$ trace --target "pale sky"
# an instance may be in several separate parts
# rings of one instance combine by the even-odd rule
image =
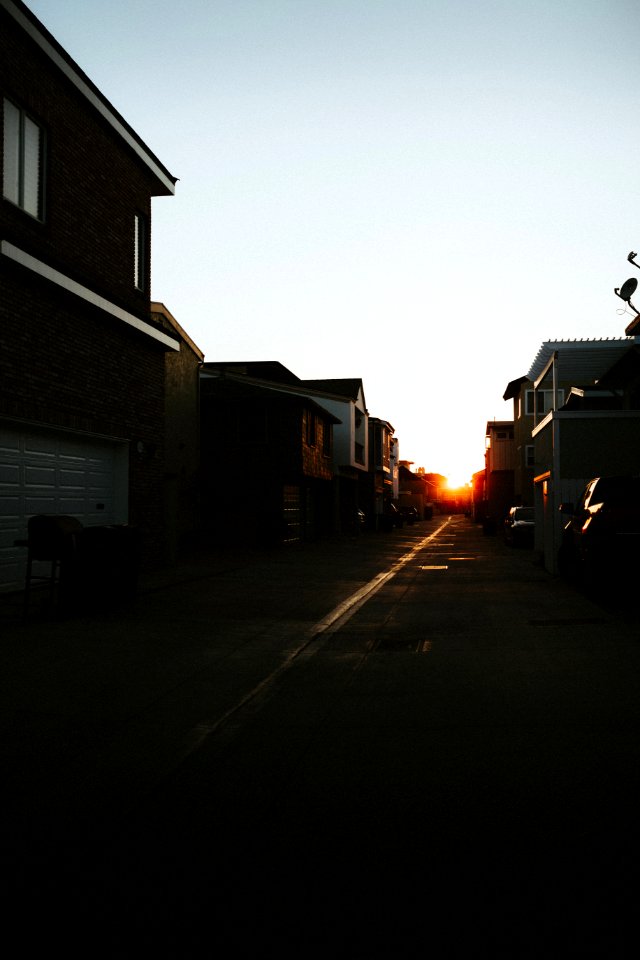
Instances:
[[[638,199],[640,4],[635,0],[181,0],[27,0],[29,6],[178,180],[175,196],[153,201],[152,298],[163,302],[211,360],[279,360],[301,378],[362,377],[369,414],[392,422],[403,459],[463,482],[483,466],[485,423],[512,417],[511,403],[501,400],[508,381],[526,374],[543,340],[621,337],[632,316],[612,291],[636,272],[625,256],[640,247],[640,204]]]

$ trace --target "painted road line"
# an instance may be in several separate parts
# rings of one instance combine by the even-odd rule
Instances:
[[[380,573],[345,600],[319,621],[307,633],[304,642],[289,654],[282,664],[260,682],[222,715],[213,721],[200,723],[193,727],[186,738],[183,756],[187,756],[197,750],[211,735],[219,733],[224,728],[233,728],[234,723],[241,723],[241,715],[259,710],[264,698],[270,693],[276,682],[295,662],[313,654],[317,648],[315,642],[320,636],[332,634],[345,624],[384,584],[388,582],[449,524],[449,518],[429,536],[424,538],[408,553],[404,555],[386,571]]]
[[[311,637],[314,639],[323,634],[333,633],[340,628],[386,583],[391,579],[438,535],[448,525],[448,519],[434,532],[422,540],[408,553],[404,555],[388,570],[379,574],[340,604],[324,618],[316,623],[310,630]]]

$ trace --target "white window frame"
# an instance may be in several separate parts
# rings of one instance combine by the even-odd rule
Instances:
[[[3,119],[4,125],[3,148],[3,197],[39,221],[44,220],[44,165],[45,135],[44,128],[27,112],[6,96],[3,100]]]

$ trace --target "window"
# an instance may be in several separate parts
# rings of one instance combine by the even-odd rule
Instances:
[[[330,457],[332,450],[332,427],[329,421],[325,420],[322,425],[322,452],[325,457]]]
[[[316,446],[316,419],[314,413],[307,409],[304,413],[304,430],[306,443],[310,446]]]
[[[4,132],[3,155],[4,166],[3,183],[3,196],[37,219],[43,219],[43,173],[44,131],[32,118],[10,101],[4,99]]]
[[[528,468],[534,468],[535,462],[534,445],[526,445],[525,450],[525,466]]]
[[[146,219],[143,215],[136,213],[134,216],[134,284],[137,289],[143,291],[146,289],[147,281],[147,223]]]
[[[538,404],[538,412],[539,416],[544,416],[552,409],[553,403],[553,390],[549,389],[537,390]],[[526,390],[526,412],[529,416],[534,414],[534,390]],[[558,389],[558,408],[564,405],[564,389]]]

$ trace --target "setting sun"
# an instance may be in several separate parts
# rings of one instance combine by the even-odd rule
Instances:
[[[457,490],[466,487],[470,484],[471,478],[471,474],[464,475],[461,471],[447,476],[447,488],[451,490]]]

